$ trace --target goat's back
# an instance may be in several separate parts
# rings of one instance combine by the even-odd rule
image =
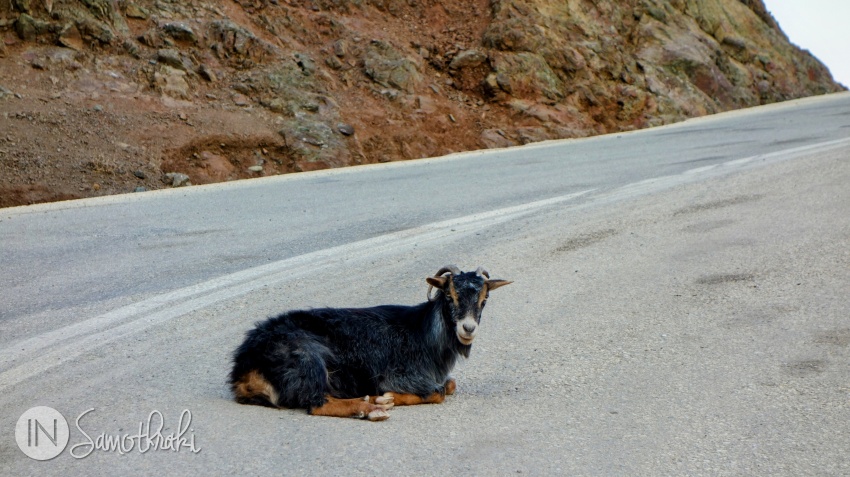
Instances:
[[[277,389],[279,404],[288,407],[309,407],[321,402],[325,394],[341,398],[352,398],[392,391],[425,394],[433,392],[435,377],[446,374],[454,363],[438,363],[444,350],[435,350],[435,339],[433,305],[427,302],[416,306],[387,305],[369,308],[327,308],[291,311],[257,324],[235,353],[231,384],[256,369]]]

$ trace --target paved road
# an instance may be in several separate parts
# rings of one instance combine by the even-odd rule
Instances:
[[[850,275],[850,95],[842,94],[722,115],[653,130],[422,161],[0,211],[0,406],[0,475],[139,472],[386,474],[463,472],[484,475],[840,475],[850,473],[850,360]],[[234,405],[224,384],[230,352],[255,320],[290,307],[414,303],[425,298],[424,277],[450,261],[470,269],[480,264],[515,284],[493,293],[472,357],[456,371],[460,391],[444,405],[396,409],[384,424],[309,417],[303,413]],[[98,450],[80,460],[70,454],[71,447],[88,441],[73,421],[92,407],[79,424],[91,436],[135,433],[153,410],[163,414],[170,434],[187,408],[198,453],[132,450],[126,455]],[[39,404],[62,411],[71,426],[70,445],[49,463],[30,460],[16,447],[13,429],[22,412]]]

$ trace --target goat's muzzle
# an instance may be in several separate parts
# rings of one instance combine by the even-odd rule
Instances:
[[[473,319],[468,318],[458,322],[456,325],[456,334],[459,341],[464,345],[470,345],[474,340],[478,325]]]

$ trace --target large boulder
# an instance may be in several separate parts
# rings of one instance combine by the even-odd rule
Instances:
[[[364,72],[375,82],[385,87],[394,88],[409,93],[413,93],[416,86],[422,79],[417,64],[388,42],[374,39],[369,45],[364,56]]]
[[[343,143],[344,137],[340,131],[323,121],[300,114],[285,122],[279,133],[284,139],[294,159],[294,170],[299,171],[306,171],[317,170],[348,165],[350,160],[350,154]]]
[[[543,100],[556,101],[563,99],[565,87],[563,82],[540,55],[528,52],[515,53],[501,52],[492,55],[492,64],[494,72],[488,82],[494,82],[502,90],[516,97],[526,97],[539,98]]]

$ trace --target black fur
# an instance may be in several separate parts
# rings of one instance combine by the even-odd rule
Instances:
[[[291,311],[258,323],[235,352],[230,381],[235,390],[238,381],[253,369],[259,371],[278,393],[278,402],[257,402],[257,398],[239,402],[272,405],[291,408],[311,408],[323,406],[328,395],[338,398],[354,398],[366,396],[379,396],[386,392],[417,394],[424,398],[436,392],[445,393],[444,385],[459,356],[469,357],[471,346],[462,344],[456,335],[456,321],[471,313],[480,322],[481,310],[478,304],[482,289],[489,281],[475,271],[447,277],[446,289],[438,291],[433,300],[413,306],[392,305],[358,309],[337,309],[331,308]],[[456,306],[448,290],[449,282],[453,286],[459,301]]]

